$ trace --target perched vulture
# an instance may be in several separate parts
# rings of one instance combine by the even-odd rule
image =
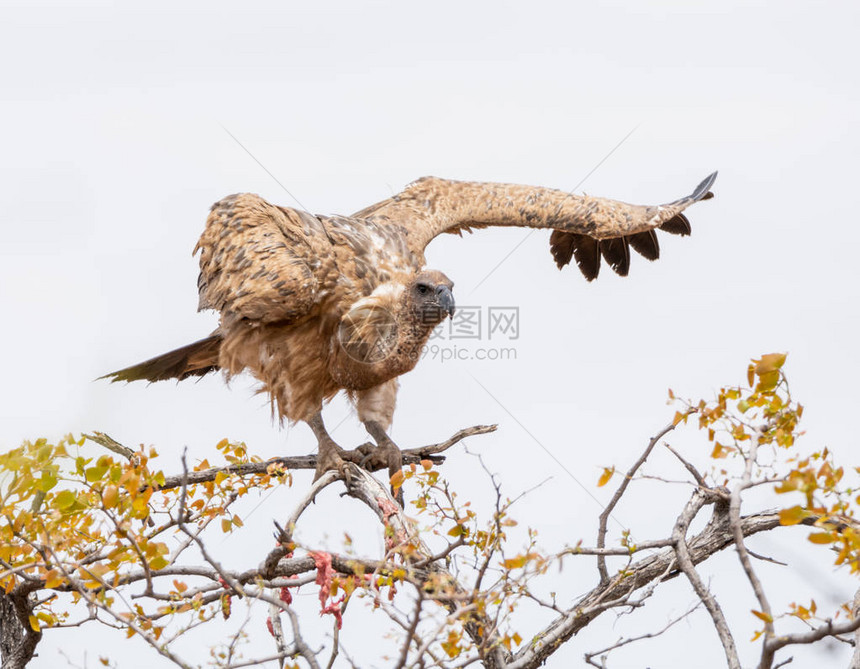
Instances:
[[[559,269],[574,260],[588,281],[597,278],[602,256],[618,275],[628,274],[631,248],[652,261],[660,255],[655,229],[686,236],[691,230],[683,211],[694,202],[710,198],[716,172],[705,179],[691,195],[660,206],[641,206],[538,187],[494,183],[464,182],[425,177],[408,186],[403,192],[349,216],[319,216],[272,204],[253,194],[230,195],[213,205],[195,252],[200,251],[199,308],[220,311],[220,326],[207,338],[106,376],[116,381],[183,379],[223,369],[227,378],[248,369],[265,387],[281,420],[308,422],[318,441],[317,477],[329,469],[344,469],[343,452],[326,431],[321,414],[323,404],[344,389],[377,446],[366,458],[394,472],[401,467],[401,453],[386,433],[394,412],[399,376],[413,369],[433,328],[454,312],[453,283],[443,272],[425,268],[424,248],[438,235],[491,226],[513,226],[551,229],[550,250]]]

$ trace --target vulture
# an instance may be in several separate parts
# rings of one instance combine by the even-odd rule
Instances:
[[[424,249],[436,236],[494,226],[516,226],[551,230],[550,251],[559,269],[574,261],[588,281],[597,278],[603,258],[617,275],[628,275],[631,248],[651,261],[659,257],[658,231],[688,236],[691,227],[683,211],[693,203],[710,198],[716,172],[702,181],[690,195],[662,205],[645,206],[533,186],[421,178],[396,195],[349,216],[322,216],[272,204],[255,194],[231,194],[213,205],[194,253],[199,252],[199,310],[210,309],[220,312],[220,325],[209,337],[106,376],[113,381],[184,379],[222,370],[228,378],[247,370],[260,381],[279,420],[307,422],[318,440],[317,478],[330,468],[346,472],[345,453],[326,431],[321,412],[324,404],[342,390],[346,392],[376,446],[361,453],[364,466],[387,467],[393,475],[402,465],[401,451],[386,433],[392,421],[400,375],[413,369],[433,329],[454,312],[453,282],[439,270],[425,268]]]

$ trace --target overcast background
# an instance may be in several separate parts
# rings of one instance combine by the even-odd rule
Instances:
[[[196,260],[190,256],[211,203],[229,193],[251,190],[277,203],[323,213],[350,213],[392,194],[420,175],[537,184],[652,205],[684,195],[717,168],[716,199],[691,208],[692,238],[661,238],[662,258],[652,265],[637,255],[625,280],[605,270],[594,284],[553,266],[546,232],[495,230],[435,241],[427,261],[453,278],[459,305],[519,307],[515,361],[426,360],[404,380],[392,435],[403,448],[437,441],[470,424],[498,422],[499,432],[467,442],[512,496],[552,477],[520,503],[514,517],[539,530],[544,550],[594,539],[597,514],[611,491],[594,487],[603,465],[627,466],[672,414],[665,392],[708,398],[719,385],[742,382],[748,357],[787,350],[792,392],[806,405],[804,449],[829,445],[846,466],[856,463],[858,340],[857,116],[857,3],[745,2],[693,3],[678,1],[628,3],[244,3],[241,9],[221,3],[76,4],[3,3],[0,18],[0,303],[4,382],[0,386],[0,450],[30,438],[101,429],[127,445],[154,444],[174,471],[183,446],[192,460],[216,457],[213,446],[224,436],[243,440],[260,456],[308,453],[316,445],[305,425],[279,431],[250,381],[114,386],[93,378],[204,336],[216,326],[215,314],[196,314]],[[853,597],[854,581],[829,567],[827,550],[803,551],[804,535],[785,532],[755,544],[791,566],[764,570],[777,610],[815,594],[820,608],[828,610]],[[674,667],[723,665],[722,652],[706,614],[699,612],[672,635],[613,653],[610,667]],[[45,636],[33,667],[63,666],[59,648],[78,666],[96,666],[96,655],[109,655],[123,668],[164,666],[143,644],[91,627]],[[652,631],[694,601],[687,585],[676,579],[643,618],[606,616],[549,661],[551,667],[579,666],[583,652],[598,649],[622,635]],[[282,518],[311,479],[300,472],[294,488],[246,504],[247,535],[211,539],[228,565],[256,564],[269,549],[271,520]],[[703,570],[726,605],[746,665],[755,663],[753,599],[728,551]],[[639,539],[667,536],[687,489],[645,484],[615,514]],[[344,526],[367,513],[331,492],[301,531],[308,545],[340,548]],[[444,470],[456,488],[484,509],[492,490],[475,457],[455,448]],[[356,607],[346,622],[343,643],[362,666],[391,666],[378,652]],[[366,438],[344,402],[334,401],[325,415],[339,443],[352,447]],[[594,584],[594,562],[584,560],[550,580],[568,598]],[[847,663],[848,647],[793,652],[797,662]],[[670,440],[699,462],[710,449],[691,429]],[[372,556],[381,546],[381,530],[370,521],[358,547]],[[650,471],[678,479],[684,475],[670,459],[660,457]],[[269,654],[275,649],[263,630],[252,653]],[[458,343],[468,355],[497,341]],[[524,619],[519,632],[528,639],[537,619]],[[190,655],[203,664],[209,637]],[[312,625],[315,592],[305,592]]]

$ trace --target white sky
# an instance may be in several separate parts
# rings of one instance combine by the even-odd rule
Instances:
[[[636,256],[626,280],[605,271],[591,286],[572,268],[558,273],[548,251],[548,233],[498,229],[434,242],[427,259],[453,279],[459,305],[520,307],[516,361],[425,361],[404,380],[393,435],[403,448],[437,441],[470,424],[499,422],[499,433],[469,442],[512,495],[554,477],[520,504],[518,520],[539,529],[549,551],[582,538],[591,545],[599,507],[533,440],[552,452],[592,494],[605,501],[609,491],[593,487],[603,465],[627,466],[674,411],[665,405],[666,388],[695,398],[741,380],[749,356],[786,350],[793,394],[805,404],[806,448],[829,445],[847,466],[856,462],[856,376],[860,371],[856,208],[853,202],[860,109],[856,70],[859,9],[855,3],[664,2],[545,3],[246,3],[241,11],[223,3],[139,3],[137,7],[4,2],[0,14],[0,299],[5,382],[0,387],[0,449],[12,448],[26,438],[102,429],[128,445],[155,444],[175,470],[183,445],[193,459],[211,457],[220,438],[243,439],[261,456],[310,451],[315,443],[305,426],[279,431],[250,382],[113,386],[93,378],[206,335],[217,324],[214,314],[196,314],[196,260],[190,256],[211,202],[231,192],[252,191],[282,205],[298,205],[224,130],[230,131],[311,212],[347,214],[389,195],[423,174],[573,188],[635,127],[634,131],[578,190],[646,204],[673,200],[717,168],[716,199],[691,208],[692,238],[661,238],[663,257],[653,265]],[[701,666],[722,666],[721,652],[704,613],[678,635],[612,655],[613,666],[688,667],[691,652],[702,653]],[[125,667],[161,666],[152,652],[91,628],[45,638],[33,667],[57,667],[60,647],[79,665],[102,649]],[[632,630],[646,631],[693,601],[687,585],[675,581],[642,626],[608,617],[547,664],[561,668]],[[666,535],[687,491],[650,486],[616,514],[642,538]],[[751,599],[728,552],[705,571],[725,597],[746,664],[753,663]],[[256,561],[268,551],[271,519],[281,518],[311,477],[299,473],[295,491],[281,491],[252,513],[260,545],[228,538],[221,548],[227,562]],[[807,596],[798,581],[825,552],[799,553],[775,538],[758,544],[792,566],[766,572],[778,607]],[[347,503],[331,494],[303,537],[338,548]],[[456,487],[486,501],[491,492],[477,461],[458,449],[444,470]],[[826,568],[816,574],[821,607],[852,597],[852,581]],[[589,588],[597,571],[587,562],[556,577],[559,591]],[[708,449],[692,432],[671,439],[695,460]],[[334,433],[345,447],[365,440],[353,417]],[[332,427],[349,413],[339,400],[325,414]],[[345,644],[358,657],[367,637],[346,635]],[[651,469],[682,477],[669,458]],[[379,549],[376,529],[365,540],[368,554]],[[469,353],[497,342],[464,343]],[[832,657],[844,664],[848,649],[836,648]],[[520,243],[488,280],[480,282]]]

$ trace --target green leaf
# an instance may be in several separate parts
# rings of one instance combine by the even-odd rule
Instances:
[[[165,557],[161,556],[157,556],[149,561],[149,566],[151,570],[159,570],[164,568],[169,565],[169,561]]]
[[[94,466],[86,469],[85,474],[87,482],[94,482],[99,480],[103,478],[109,467],[103,466]]]
[[[36,488],[44,492],[46,492],[53,488],[57,483],[57,477],[53,472],[43,469],[41,478],[39,480],[36,484]]]
[[[62,511],[69,510],[75,502],[76,498],[75,494],[69,490],[62,490],[54,497],[53,502],[54,506]]]

